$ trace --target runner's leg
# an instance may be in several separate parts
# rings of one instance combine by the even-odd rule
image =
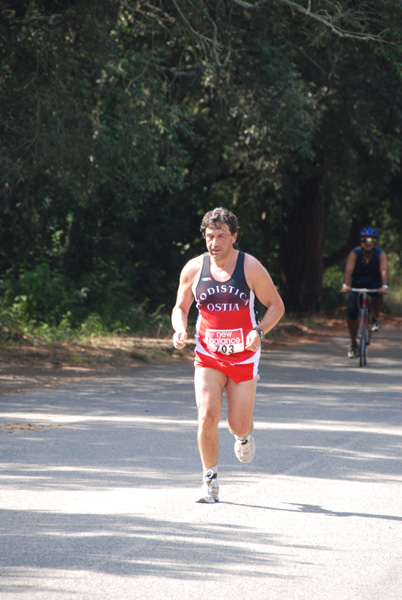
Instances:
[[[228,402],[228,408],[227,419],[230,432],[240,438],[246,437],[253,430],[253,418],[257,380],[256,378],[251,380],[241,382],[236,384],[232,379],[228,379],[225,390]]]
[[[218,460],[219,448],[218,429],[222,408],[222,393],[228,379],[223,373],[215,369],[204,367],[196,367],[194,376],[196,401],[198,410],[198,447],[202,463],[205,468],[216,467]]]

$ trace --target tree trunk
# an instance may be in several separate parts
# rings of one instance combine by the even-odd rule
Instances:
[[[280,292],[287,310],[294,313],[314,313],[320,310],[322,291],[323,265],[322,245],[323,237],[323,222],[324,218],[322,182],[320,176],[314,176],[300,186],[300,192],[289,209],[285,209],[283,213],[283,224],[281,236],[281,247],[280,258],[281,262],[280,283]]]

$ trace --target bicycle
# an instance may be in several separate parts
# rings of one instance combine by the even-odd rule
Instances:
[[[351,288],[351,292],[358,292],[359,314],[359,319],[357,339],[359,340],[359,366],[362,367],[366,366],[367,362],[367,348],[370,343],[372,332],[371,328],[372,324],[372,320],[371,305],[368,294],[378,292],[378,289],[356,288]]]

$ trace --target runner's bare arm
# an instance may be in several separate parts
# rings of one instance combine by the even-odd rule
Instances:
[[[269,332],[278,322],[282,317],[285,311],[283,302],[268,272],[262,264],[256,259],[250,255],[246,255],[245,268],[246,279],[249,286],[253,291],[258,299],[267,309],[258,326],[265,333]],[[246,346],[250,344],[252,340],[259,333],[253,331],[248,335],[252,337],[246,340]]]
[[[183,269],[180,276],[180,280],[177,295],[176,303],[172,311],[171,320],[173,328],[175,332],[173,336],[173,343],[176,348],[181,349],[185,347],[185,342],[187,338],[187,332],[188,316],[190,308],[194,300],[192,289],[193,284],[199,274],[201,266],[200,256],[188,262]]]

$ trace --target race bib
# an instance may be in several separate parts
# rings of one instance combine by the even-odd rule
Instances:
[[[231,330],[223,330],[207,329],[205,335],[205,342],[209,351],[212,352],[219,352],[226,355],[229,355],[233,353],[238,353],[244,351],[244,345],[243,332],[241,328],[237,329]]]

